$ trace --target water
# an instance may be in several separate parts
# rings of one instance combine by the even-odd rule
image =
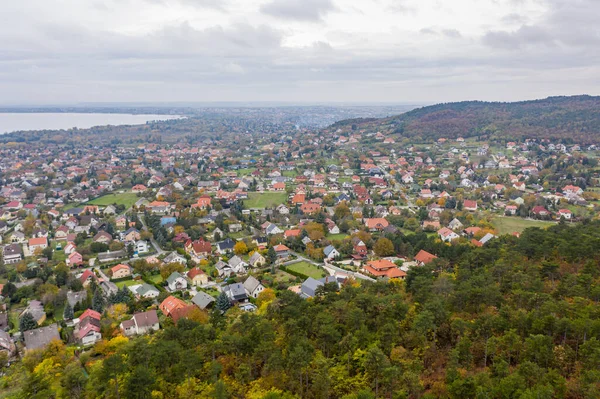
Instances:
[[[143,115],[121,114],[97,113],[0,113],[0,134],[18,131],[43,130],[57,130],[75,128],[84,129],[96,126],[115,125],[129,125],[144,124],[149,121],[177,119],[181,116],[167,115]]]

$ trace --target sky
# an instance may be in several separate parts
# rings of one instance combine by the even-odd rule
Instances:
[[[85,102],[220,102],[224,101],[314,103],[347,102],[358,103],[431,103],[468,100],[514,101],[558,95],[600,94],[600,0],[23,0],[3,2],[0,14],[0,104],[71,104]]]

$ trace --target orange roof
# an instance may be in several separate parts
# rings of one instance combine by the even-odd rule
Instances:
[[[424,250],[420,250],[416,256],[413,259],[424,264],[426,264],[432,261],[438,257]]]
[[[370,274],[377,277],[400,278],[406,278],[406,273],[395,266],[384,270],[379,269],[375,269],[374,267],[368,265],[363,268]]]
[[[371,229],[376,228],[385,228],[389,226],[389,222],[384,218],[368,218],[370,219],[365,219],[365,225],[369,228]]]
[[[277,252],[284,251],[288,251],[289,249],[288,247],[282,244],[281,244],[274,246],[274,250]]]
[[[129,266],[123,264],[119,264],[111,268],[111,271],[114,273],[122,269],[125,269],[130,270],[129,267]]]
[[[82,320],[86,318],[87,317],[91,317],[95,319],[100,320],[101,318],[101,314],[98,312],[92,309],[86,309],[79,317],[79,319]]]
[[[170,203],[165,201],[153,201],[147,206],[150,207],[165,207],[170,206]]]
[[[295,237],[300,235],[301,234],[301,230],[299,229],[290,229],[292,230],[287,230],[284,232],[284,236],[287,238],[288,237]]]
[[[295,204],[301,204],[305,202],[305,194],[296,194],[292,199],[292,203]]]
[[[168,296],[159,306],[160,310],[167,316],[171,316],[176,310],[185,308],[188,305],[180,299],[173,296]]]
[[[43,237],[39,238],[33,238],[29,239],[29,246],[42,245],[47,245],[47,239],[46,237]]]

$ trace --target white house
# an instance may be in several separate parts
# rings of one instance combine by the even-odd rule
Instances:
[[[139,335],[145,334],[151,331],[156,331],[160,329],[159,321],[156,310],[151,310],[146,312],[141,313],[137,313],[129,320],[123,321],[120,326],[121,329],[126,336]]]
[[[258,296],[265,288],[255,277],[251,276],[249,276],[243,284],[246,292],[248,296],[255,298],[259,297]]]
[[[340,256],[340,254],[333,245],[330,245],[323,249],[325,257],[325,258],[331,260],[331,259],[335,259],[336,257]]]
[[[180,273],[175,271],[167,278],[167,281],[168,287],[170,291],[174,291],[183,290],[187,288],[187,281]]]

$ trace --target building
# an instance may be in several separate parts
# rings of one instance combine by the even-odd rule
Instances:
[[[243,285],[248,296],[255,298],[259,297],[258,296],[265,288],[255,277],[251,276],[249,276],[243,284]]]
[[[131,274],[131,269],[128,265],[120,264],[115,266],[110,269],[112,277],[111,278],[117,280],[115,279],[120,279],[128,277],[130,277],[132,273]]]
[[[48,345],[52,341],[56,340],[60,341],[60,337],[58,327],[55,323],[48,326],[26,331],[23,334],[26,349],[29,350],[41,349]]]
[[[167,278],[167,284],[170,291],[174,291],[183,290],[187,288],[187,281],[179,272],[175,271]]]
[[[436,259],[438,257],[424,250],[420,250],[414,258],[414,261],[416,261],[418,265],[422,266],[427,264]]]
[[[22,247],[18,244],[8,244],[3,249],[3,259],[5,264],[14,264],[20,262],[23,258]]]
[[[379,277],[396,278],[403,279],[406,277],[406,273],[398,268],[394,263],[386,259],[370,261],[362,268],[365,272],[375,277]]]
[[[325,259],[331,260],[336,258],[341,255],[333,245],[327,245],[329,246],[325,247],[323,251],[325,256]]]
[[[234,283],[224,287],[223,290],[229,299],[231,303],[245,302],[249,299],[245,289],[244,285],[240,283]]]
[[[100,331],[100,324],[101,314],[91,309],[87,309],[79,318],[74,332],[76,337],[82,345],[92,345],[99,341],[102,337]]]
[[[206,273],[198,267],[195,267],[188,271],[187,276],[188,278],[191,282],[192,286],[200,286],[208,284],[208,277]]]
[[[158,317],[156,310],[150,310],[150,311],[139,313],[134,314],[130,320],[123,321],[120,325],[121,331],[127,336],[137,335],[141,335],[146,334],[152,331],[158,331],[160,328]]]
[[[186,308],[187,304],[180,299],[173,296],[168,296],[159,306],[159,308],[165,316],[169,317],[173,317],[174,314],[179,310]]]
[[[210,295],[202,291],[199,291],[192,299],[192,303],[198,307],[199,308],[203,310],[207,308],[216,301],[215,300],[211,295]]]

